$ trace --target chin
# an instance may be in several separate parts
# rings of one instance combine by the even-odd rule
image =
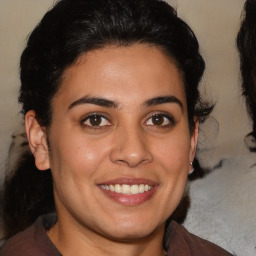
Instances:
[[[144,229],[142,230],[133,230],[129,231],[125,230],[117,232],[114,233],[116,234],[109,234],[108,237],[112,239],[111,240],[122,242],[131,242],[131,241],[143,239],[150,236],[153,232],[154,234],[154,230],[150,232]]]
[[[113,225],[111,229],[109,230],[108,231],[108,236],[112,239],[118,241],[124,241],[128,242],[133,240],[136,239],[140,239],[148,237],[162,230],[163,229],[164,231],[164,224],[160,225],[161,226],[153,225],[152,221],[145,224],[145,222],[139,222],[141,223],[130,221],[123,221],[121,224],[117,225]]]

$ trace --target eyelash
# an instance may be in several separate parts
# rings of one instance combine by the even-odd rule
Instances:
[[[104,114],[98,113],[92,113],[82,119],[80,123],[87,128],[94,129],[98,129],[114,125],[108,120],[110,119],[106,118]],[[162,128],[168,128],[174,126],[176,123],[174,119],[171,115],[163,113],[154,113],[143,123],[147,125],[148,126],[152,126]],[[155,117],[158,117],[163,118],[163,123],[168,122],[167,124],[160,124],[158,125],[153,123],[151,119]],[[101,122],[98,124],[94,124],[96,125],[90,124],[86,124],[87,120],[88,121],[90,122],[90,118],[100,118],[99,122]],[[109,123],[107,124],[101,124],[103,119],[106,121],[103,121]],[[146,124],[150,121],[150,119],[152,124]]]
[[[163,118],[163,123],[168,122],[167,124],[159,124],[161,125],[153,124],[153,123],[147,126],[153,126],[163,128],[168,128],[174,126],[176,123],[174,119],[171,115],[164,113],[155,113],[151,115],[150,118],[147,119],[145,123],[149,121],[151,118],[151,122],[152,122],[152,118],[157,117]]]
[[[86,126],[84,127],[94,129],[98,129],[108,126],[112,126],[112,124],[103,114],[97,113],[93,113],[91,114],[90,114],[81,120],[81,125]],[[102,119],[106,120],[109,124],[103,125],[91,125],[85,123],[91,119],[89,118],[100,118],[100,122],[102,122]]]

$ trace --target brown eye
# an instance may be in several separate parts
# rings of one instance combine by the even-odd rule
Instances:
[[[168,127],[175,124],[175,123],[172,117],[168,115],[164,114],[155,114],[153,115],[147,120],[145,124],[149,126],[153,126]]]
[[[154,115],[152,118],[152,123],[155,125],[162,125],[164,122],[164,117],[161,115]]]
[[[96,115],[92,115],[84,119],[82,123],[87,126],[98,128],[96,127],[108,126],[112,124],[107,120],[109,119],[107,119],[101,115],[97,115],[95,114]]]
[[[88,121],[89,121],[89,123],[93,126],[99,126],[100,125],[102,121],[102,117],[100,116],[94,115],[96,116],[91,116]]]

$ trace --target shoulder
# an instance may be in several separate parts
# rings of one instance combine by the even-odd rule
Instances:
[[[19,254],[20,255],[22,255],[26,253],[31,250],[31,246],[33,248],[34,241],[35,225],[36,224],[34,224],[22,232],[20,232],[12,237],[4,243],[1,249],[1,256],[7,256],[11,255],[15,256]]]
[[[23,231],[15,235],[5,242],[0,250],[0,255],[3,256],[33,256],[31,255],[44,256],[48,255],[55,256],[62,256],[51,242],[47,235],[46,231],[44,227],[42,218],[39,218],[35,223]]]
[[[187,231],[184,227],[180,225],[173,221],[168,229],[168,231],[169,235],[167,240],[169,248],[168,255],[191,256],[196,256],[200,255],[209,256],[231,256],[231,254],[220,247],[210,242],[200,238],[195,235],[194,235]]]

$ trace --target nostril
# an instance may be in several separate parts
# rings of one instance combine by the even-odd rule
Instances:
[[[149,162],[148,160],[144,159],[140,161],[138,161],[135,159],[133,160],[119,160],[115,161],[116,164],[129,166],[130,168],[134,168],[142,164]]]
[[[110,157],[111,161],[117,164],[122,164],[126,165],[130,167],[135,167],[143,163],[149,162],[152,159],[151,154],[145,151],[145,152],[137,154],[133,152],[134,153],[128,153],[127,151],[121,150],[113,150],[110,155]]]
[[[111,156],[110,157],[112,162],[116,163],[117,164],[121,164],[126,165],[132,168],[135,167],[139,166],[138,165],[147,163],[152,161],[153,158],[151,153],[147,150],[142,151],[138,153],[139,152],[135,153],[134,152],[130,153],[126,152],[128,151],[120,150],[116,150],[111,152]]]

